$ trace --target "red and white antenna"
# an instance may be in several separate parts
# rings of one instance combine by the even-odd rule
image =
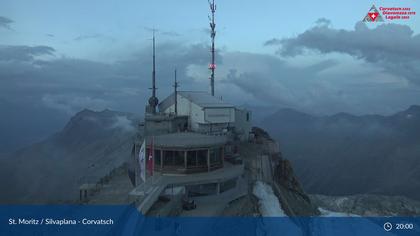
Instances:
[[[215,17],[216,6],[213,0],[210,3],[210,0],[208,0],[210,6],[211,16],[209,16],[211,33],[211,63],[209,64],[209,68],[211,71],[210,81],[211,85],[211,95],[214,96],[214,76],[216,67],[215,60],[215,37],[216,33],[215,28],[216,26],[215,21]]]

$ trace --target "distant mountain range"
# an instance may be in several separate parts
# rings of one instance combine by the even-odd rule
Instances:
[[[129,159],[134,136],[139,118],[133,114],[106,110],[99,112],[84,110],[75,115],[67,124],[63,130],[51,136],[44,141],[32,145],[0,158],[0,203],[53,203],[70,201],[78,199],[78,186],[86,181],[97,181],[113,169],[120,166]]]
[[[261,126],[269,132],[271,136],[279,141],[281,150],[286,158],[290,159],[299,178],[305,189],[308,193],[332,195],[370,194],[401,195],[420,200],[420,106],[412,106],[408,109],[389,116],[373,115],[356,116],[344,113],[328,116],[315,116],[289,109],[282,109],[267,117],[261,122]]]

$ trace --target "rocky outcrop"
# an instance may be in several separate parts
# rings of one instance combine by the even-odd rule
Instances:
[[[310,198],[303,189],[294,172],[290,161],[283,158],[281,151],[277,142],[272,139],[266,131],[255,126],[253,129],[256,143],[263,146],[262,151],[264,155],[269,155],[271,162],[273,179],[270,181],[273,189],[279,200],[285,213],[290,216],[311,216],[320,215],[318,208],[311,200]]]
[[[311,216],[320,215],[318,208],[311,200],[309,196],[305,193],[295,175],[291,164],[289,160],[284,159],[279,161],[274,171],[274,182],[273,184],[276,191],[281,202],[285,212],[290,216]]]

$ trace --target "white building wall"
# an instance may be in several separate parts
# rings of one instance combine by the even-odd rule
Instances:
[[[190,117],[189,124],[192,129],[198,129],[198,124],[201,123],[205,123],[204,116],[204,111],[201,107],[187,99],[179,95],[178,96],[177,102],[178,104],[178,115],[186,115]],[[175,113],[175,105],[173,104],[165,110],[164,109],[164,113]]]
[[[235,113],[234,108],[205,108],[204,111],[204,116],[206,123],[231,123],[235,121]]]
[[[235,122],[235,108],[203,108],[182,96],[178,94],[177,98],[178,108],[178,115],[185,115],[189,116],[189,125],[192,130],[199,130],[204,128],[202,127],[207,127],[207,124],[227,124],[222,126],[224,127],[231,123]],[[175,105],[173,104],[162,112],[167,113],[175,113]],[[217,125],[212,127],[217,128]]]

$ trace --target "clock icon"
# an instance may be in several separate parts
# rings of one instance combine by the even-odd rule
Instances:
[[[385,231],[389,231],[392,230],[392,226],[393,227],[391,223],[390,222],[386,222],[383,226],[383,227]]]

